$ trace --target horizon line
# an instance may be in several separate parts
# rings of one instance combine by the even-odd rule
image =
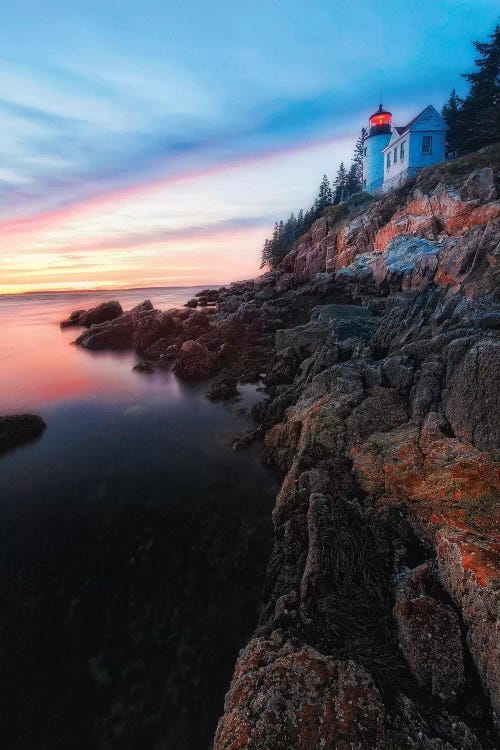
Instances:
[[[138,291],[145,290],[143,291],[158,289],[178,289],[201,288],[210,288],[214,287],[219,288],[241,281],[244,281],[248,279],[238,279],[238,280],[215,284],[211,283],[164,286],[165,285],[157,286],[121,287],[114,287],[78,289],[43,289],[12,292],[0,292],[0,297],[11,297],[25,295],[48,294],[66,294],[70,293],[77,294],[86,294],[96,292]]]

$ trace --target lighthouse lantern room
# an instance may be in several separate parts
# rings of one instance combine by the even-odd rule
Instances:
[[[369,118],[369,135],[376,135],[382,133],[391,133],[392,129],[391,127],[392,117],[392,113],[384,109],[380,103],[379,109]]]

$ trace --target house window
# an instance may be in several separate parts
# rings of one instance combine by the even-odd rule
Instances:
[[[391,166],[391,156],[390,152],[388,153],[387,154],[387,160],[386,165],[387,163],[387,169],[389,170]]]
[[[400,160],[403,161],[405,157],[405,148],[406,142],[402,142],[400,146]]]
[[[422,145],[422,153],[429,154],[433,153],[432,152],[432,136],[423,136]]]
[[[394,164],[396,164],[398,160],[398,151],[397,146],[394,150],[394,154],[393,158]]]

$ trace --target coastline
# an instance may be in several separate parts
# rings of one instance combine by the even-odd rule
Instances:
[[[494,612],[498,595],[498,552],[495,535],[500,494],[499,327],[500,168],[498,147],[422,172],[414,184],[359,208],[354,201],[323,215],[297,243],[276,271],[219,290],[215,306],[207,304],[161,312],[147,300],[110,320],[76,316],[89,326],[76,332],[76,346],[91,352],[133,350],[146,368],[137,378],[172,370],[181,383],[205,380],[264,383],[267,398],[252,408],[257,424],[233,446],[241,450],[262,439],[262,457],[284,476],[273,512],[274,536],[257,627],[239,657],[215,737],[214,750],[257,750],[334,748],[436,750],[492,750],[496,741],[495,719],[500,708],[500,661]]]

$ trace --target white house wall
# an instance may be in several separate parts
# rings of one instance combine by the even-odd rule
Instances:
[[[384,153],[384,181],[398,177],[401,173],[406,171],[410,165],[409,162],[409,158],[410,150],[409,145],[411,134],[407,134],[389,145],[392,147],[386,149]],[[400,147],[401,143],[405,143],[405,157],[402,162],[400,158]],[[389,152],[391,156],[391,167],[387,170],[387,155]],[[396,164],[394,164],[394,149],[397,149],[398,155],[398,160]]]

